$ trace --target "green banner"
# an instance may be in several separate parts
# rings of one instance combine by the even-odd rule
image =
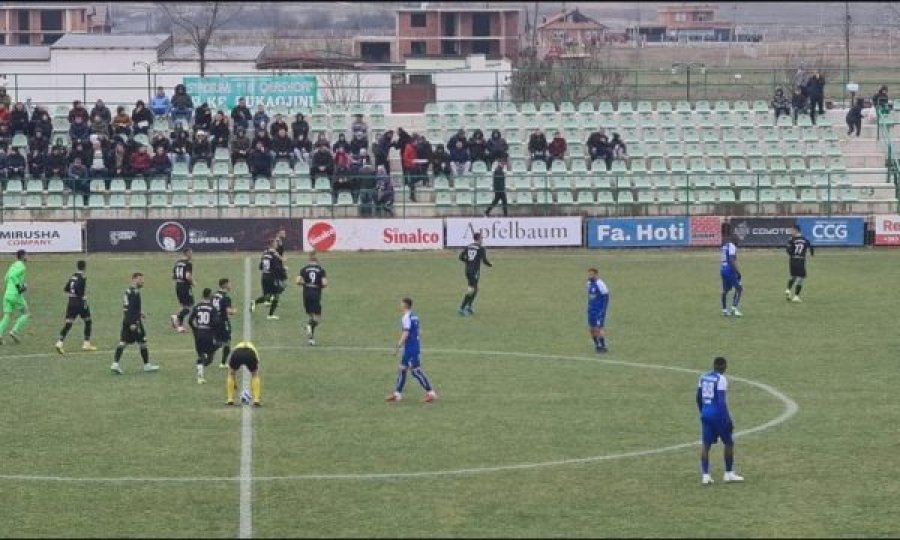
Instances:
[[[315,75],[284,75],[282,76],[208,76],[203,78],[192,76],[184,76],[184,84],[196,107],[205,102],[213,108],[236,106],[239,98],[244,97],[248,107],[253,108],[260,104],[267,107],[304,108],[315,106],[317,100],[317,80]]]

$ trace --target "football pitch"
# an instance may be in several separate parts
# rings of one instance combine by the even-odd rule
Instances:
[[[328,275],[317,347],[307,347],[299,289],[289,285],[273,322],[258,309],[247,331],[261,352],[262,408],[225,407],[224,369],[208,368],[206,385],[196,384],[192,338],[172,331],[168,316],[178,310],[170,275],[175,255],[86,256],[96,352],[80,353],[82,322],[74,323],[63,358],[52,349],[66,308],[63,286],[79,256],[31,254],[28,264],[30,321],[18,346],[6,338],[0,350],[0,370],[4,375],[0,454],[0,518],[4,536],[129,537],[474,537],[594,536],[635,537],[887,537],[900,535],[900,414],[896,398],[897,354],[896,289],[900,250],[819,250],[811,262],[801,305],[784,301],[788,264],[783,250],[740,250],[745,290],[741,320],[720,316],[718,250],[489,250],[473,318],[455,314],[466,285],[456,252],[321,254]],[[722,483],[722,445],[714,446],[711,464],[715,485],[700,486],[696,383],[717,354],[728,357],[729,403],[737,433],[735,470],[747,479],[741,484]],[[421,403],[422,391],[411,377],[402,403],[384,403],[395,380],[401,297],[412,296],[422,324],[422,365],[440,396],[434,404]],[[240,315],[233,318],[235,344],[246,331],[245,298],[259,296],[258,254],[198,255],[194,256],[195,294],[229,276]],[[133,270],[146,273],[143,299],[151,358],[161,371],[143,374],[135,345],[125,351],[122,377],[109,373],[121,323],[121,298]],[[612,292],[607,324],[609,354],[595,355],[585,324],[585,278],[589,266],[596,266]],[[306,257],[301,253],[286,254],[291,281]],[[252,260],[251,291],[245,289],[245,256]]]

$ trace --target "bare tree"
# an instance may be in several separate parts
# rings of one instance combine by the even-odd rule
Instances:
[[[206,67],[206,55],[207,49],[216,33],[240,14],[244,4],[227,2],[204,2],[199,4],[187,4],[163,2],[158,2],[157,5],[174,27],[184,31],[191,45],[198,54],[200,76],[204,78]]]
[[[533,51],[529,50],[518,59],[516,69],[512,74],[509,81],[509,91],[513,100],[523,102],[552,102],[558,105],[564,101],[575,103],[584,102],[610,101],[615,104],[623,97],[624,83],[627,74],[626,69],[613,65],[609,51],[605,54],[600,50],[589,56],[577,56],[554,59],[539,59]]]
[[[373,98],[372,92],[363,82],[362,73],[327,67],[317,75],[317,80],[322,103],[334,109],[348,110],[352,104],[370,102]],[[351,55],[349,46],[345,43],[337,43],[332,40],[327,40],[323,49],[319,52],[324,59],[335,60],[347,60]]]

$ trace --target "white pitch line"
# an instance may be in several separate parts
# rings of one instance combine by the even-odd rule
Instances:
[[[241,439],[239,525],[239,537],[243,539],[252,538],[252,456],[253,438],[252,405],[248,403],[242,407]],[[251,294],[251,260],[249,256],[244,258],[244,300],[243,341],[250,342],[252,337],[252,320],[249,303],[253,301]],[[246,370],[242,370],[242,392],[248,388],[249,381]]]

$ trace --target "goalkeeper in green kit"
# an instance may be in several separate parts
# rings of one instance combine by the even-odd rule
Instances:
[[[8,269],[5,276],[5,291],[3,299],[3,316],[0,320],[0,345],[2,345],[3,336],[10,324],[12,316],[16,311],[21,313],[9,335],[16,343],[20,342],[20,333],[30,317],[24,295],[27,289],[26,282],[26,251],[19,249],[16,254],[17,259]]]

